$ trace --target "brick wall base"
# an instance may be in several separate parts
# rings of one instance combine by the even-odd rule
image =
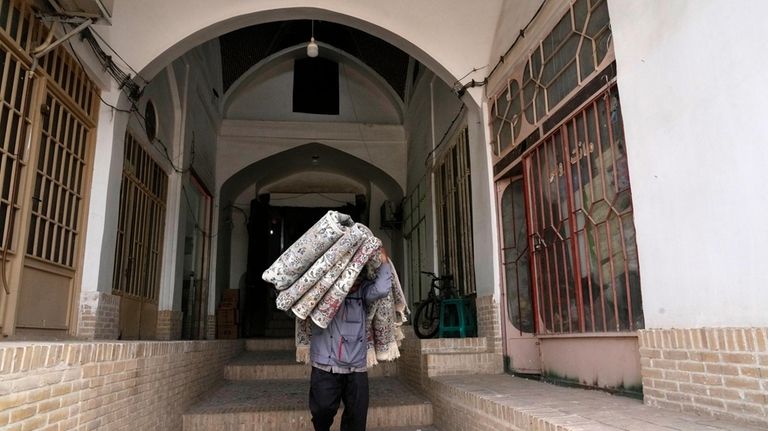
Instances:
[[[159,310],[157,318],[156,338],[159,340],[177,340],[181,338],[182,330],[182,311],[166,310]]]
[[[675,410],[692,412],[768,426],[768,328],[699,328],[695,329],[656,329],[639,331],[639,337],[644,399],[646,404]]]
[[[492,295],[477,297],[476,302],[478,330],[478,337],[487,337],[490,343],[489,347],[491,352],[502,353],[501,317],[498,303]]]
[[[206,339],[211,340],[217,339],[216,338],[216,316],[214,315],[207,315],[206,335]]]
[[[115,430],[119,429],[146,430],[182,430],[182,413],[204,393],[215,387],[223,378],[225,363],[244,349],[243,341],[223,340],[219,341],[136,342],[0,343],[0,429],[54,429],[65,430],[84,429]]]
[[[115,295],[103,292],[82,292],[80,299],[79,316],[77,334],[78,338],[113,340],[118,338],[119,330],[120,297]]]

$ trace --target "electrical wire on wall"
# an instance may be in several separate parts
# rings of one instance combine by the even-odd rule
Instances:
[[[137,103],[143,91],[132,79],[130,75],[122,71],[101,48],[98,42],[94,39],[89,30],[84,30],[82,39],[86,40],[109,75],[121,86],[121,90],[125,93],[132,109],[122,109],[105,101],[101,95],[97,93],[101,103],[113,110],[135,116],[139,125],[148,137],[146,124],[147,119],[140,111]],[[150,144],[160,146],[160,153],[167,161],[175,173],[182,174],[189,173],[194,165],[196,156],[195,139],[195,131],[192,132],[190,161],[188,167],[178,167],[170,154],[169,148],[162,139],[156,136],[151,139]],[[182,184],[182,190],[188,210],[195,223],[195,229],[208,238],[215,238],[218,234],[211,234],[200,227],[198,218],[191,203],[186,187]],[[109,48],[130,69],[145,82],[145,87],[150,82],[144,78],[133,68],[101,36],[95,33]],[[67,41],[71,51],[81,68],[86,69],[81,58],[77,54],[71,42]],[[63,31],[67,31],[63,24],[61,24]]]
[[[519,32],[515,39],[509,47],[499,58],[495,65],[483,79],[479,81],[473,79],[468,83],[458,86],[462,80],[473,73],[486,68],[490,66],[488,65],[473,69],[457,80],[454,84],[454,90],[460,97],[465,93],[467,89],[487,85],[488,81],[494,74],[497,70],[499,66],[505,62],[506,58],[521,39],[525,38],[525,34],[532,23],[539,15],[546,1],[547,0],[541,0],[541,3],[536,11],[528,22]]]
[[[121,112],[128,113],[135,116],[139,125],[147,135],[146,118],[140,112],[137,102],[143,92],[143,88],[139,88],[137,84],[132,80],[130,75],[120,70],[107,54],[101,49],[97,41],[90,34],[90,30],[86,29],[83,33],[84,37],[88,42],[97,57],[111,77],[119,84],[121,84],[121,90],[126,93],[128,101],[131,105],[131,109],[122,109],[105,101],[101,95],[97,93],[100,100],[104,105],[116,111]],[[168,146],[158,137],[154,137],[150,143],[161,148],[160,152],[169,163],[174,172],[181,174],[189,172],[194,165],[196,152],[195,151],[195,140],[193,131],[192,136],[190,162],[188,167],[178,167],[170,155]],[[86,69],[82,60],[75,51],[71,42],[67,41],[71,51],[81,68]],[[112,47],[108,45],[111,50],[133,71],[135,71]],[[148,85],[149,81],[137,74]],[[61,24],[63,31],[67,29]]]
[[[368,156],[369,162],[373,164],[374,161],[362,131],[360,123],[353,96],[350,89],[349,84],[349,76],[346,70],[346,65],[342,63],[339,63],[342,71],[342,75],[344,78],[344,84],[346,88],[349,97],[352,110],[355,122],[360,139],[363,145]]]
[[[453,129],[454,124],[461,118],[464,113],[466,109],[466,105],[462,103],[458,111],[440,139],[437,144],[433,149],[429,151],[425,159],[425,166],[429,166],[430,159],[442,144],[446,142],[446,138]]]

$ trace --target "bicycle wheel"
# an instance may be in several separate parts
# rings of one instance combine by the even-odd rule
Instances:
[[[433,299],[428,299],[420,304],[417,308],[414,314],[414,331],[419,338],[432,338],[437,334],[439,327],[439,302]]]

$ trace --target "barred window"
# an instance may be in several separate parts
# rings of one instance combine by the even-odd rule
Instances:
[[[151,301],[157,300],[160,277],[160,269],[164,232],[167,186],[167,175],[132,135],[128,132],[125,139],[124,162],[121,190],[113,285],[114,293]]]
[[[438,257],[443,274],[452,274],[457,287],[461,293],[467,295],[476,293],[474,271],[470,169],[468,131],[465,126],[452,140],[450,148],[446,149],[438,160],[434,169],[436,193],[436,213]]]
[[[529,199],[530,234],[534,248],[532,255],[533,282],[537,300],[538,334],[633,331],[644,328],[637,252],[626,153],[618,93],[613,86],[574,114],[560,127],[543,139],[542,143],[524,159]]]
[[[531,127],[537,125],[592,75],[606,58],[611,40],[607,2],[603,0],[576,0],[550,33],[532,48],[526,63],[511,76],[504,87],[490,99],[491,113],[491,124],[494,154],[499,155],[516,145],[524,128],[529,134]],[[523,120],[528,127],[523,128]]]
[[[429,287],[420,273],[423,268],[423,263],[427,247],[426,208],[427,203],[426,194],[426,175],[403,201],[403,233],[406,243],[408,260],[408,282],[406,286],[408,290],[408,298],[414,302],[426,298]]]

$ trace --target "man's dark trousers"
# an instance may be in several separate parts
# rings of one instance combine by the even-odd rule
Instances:
[[[313,424],[316,431],[328,431],[333,422],[334,417],[340,405],[340,401],[344,403],[344,409],[341,420],[341,431],[365,431],[366,427],[369,398],[368,376],[366,371],[347,374],[335,374],[312,367],[310,385],[309,403]]]

